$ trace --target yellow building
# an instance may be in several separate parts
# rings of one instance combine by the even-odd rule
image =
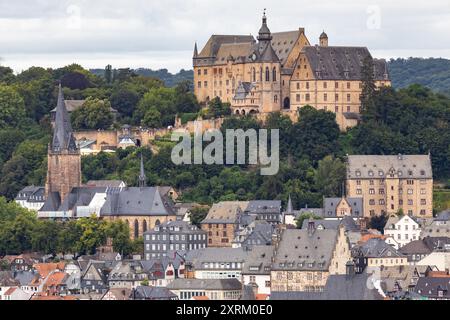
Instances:
[[[432,217],[433,211],[433,179],[430,155],[399,155],[395,156],[373,155],[349,155],[347,160],[346,192],[349,197],[363,197],[364,216],[369,217],[384,214],[395,214],[401,209],[406,215],[424,218]]]
[[[364,59],[371,54],[366,47],[328,47],[328,36],[323,32],[319,39],[319,45],[312,46],[306,36],[304,27],[294,31],[271,33],[267,24],[267,19],[264,13],[257,39],[250,35],[212,35],[199,54],[196,43],[193,58],[195,94],[200,103],[206,103],[217,96],[224,102],[230,103],[234,114],[258,114],[262,118],[271,112],[280,111],[296,120],[298,109],[306,105],[310,105],[318,109],[328,110],[336,113],[337,122],[342,130],[357,124],[360,117],[360,97],[362,89],[361,76],[361,69]],[[374,74],[377,86],[390,86],[389,76],[386,61],[374,59]]]

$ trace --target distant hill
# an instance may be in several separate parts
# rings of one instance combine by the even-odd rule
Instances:
[[[443,93],[450,96],[450,60],[441,58],[410,58],[406,59],[400,58],[398,59],[391,59],[388,63],[392,83],[395,88],[403,88],[416,83],[423,85],[437,92]],[[181,81],[188,80],[193,81],[193,70],[180,70],[180,72],[173,74],[166,69],[155,70],[142,68],[132,70],[136,73],[140,75],[158,78],[165,82],[166,86],[172,87]],[[91,69],[90,71],[95,74],[100,76],[104,75],[104,69]]]
[[[446,95],[450,96],[450,60],[439,58],[411,58],[407,59],[391,59],[388,63],[392,83],[395,88],[402,88],[417,83],[428,87],[434,91],[446,94]]]
[[[169,87],[173,87],[180,82],[186,80],[193,81],[193,70],[185,70],[183,69],[179,72],[175,74],[170,73],[167,69],[154,70],[150,69],[142,68],[132,70],[137,74],[144,76],[157,78],[164,81],[165,85]],[[104,69],[91,69],[90,71],[95,74],[99,76],[104,76]]]

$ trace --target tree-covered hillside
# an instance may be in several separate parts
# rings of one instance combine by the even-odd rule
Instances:
[[[413,84],[420,84],[429,88],[436,92],[444,93],[450,97],[450,60],[439,58],[431,58],[427,59],[421,58],[410,58],[408,59],[391,59],[388,64],[393,86],[396,88],[404,88]]]
[[[193,81],[193,70],[187,70],[181,69],[178,73],[174,74],[170,73],[167,69],[163,69],[155,70],[144,68],[139,68],[131,70],[133,72],[137,75],[147,77],[156,78],[164,82],[167,87],[174,87],[178,84],[184,81]],[[105,69],[91,69],[90,71],[96,75],[103,77],[105,74]]]

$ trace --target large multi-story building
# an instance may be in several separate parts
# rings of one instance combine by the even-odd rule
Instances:
[[[345,229],[342,224],[337,229],[318,229],[313,221],[309,221],[307,229],[286,229],[281,236],[281,240],[275,248],[275,253],[271,273],[271,291],[322,291],[330,274],[346,274],[346,264],[351,260],[350,245],[345,233]]]
[[[162,257],[167,256],[168,252],[171,252],[180,250],[185,251],[206,248],[207,244],[207,233],[196,226],[183,221],[170,221],[156,226],[151,230],[144,233],[144,251],[146,260],[157,257]]]
[[[193,59],[195,93],[200,103],[205,103],[218,96],[222,101],[230,103],[234,114],[258,114],[263,118],[270,112],[281,111],[295,120],[297,116],[297,110],[306,105],[310,105],[317,109],[328,110],[336,113],[336,120],[342,130],[357,124],[360,112],[360,97],[362,90],[362,68],[364,60],[371,56],[367,48],[363,47],[328,46],[328,37],[325,33],[321,34],[318,45],[311,45],[305,34],[305,28],[292,31],[272,33],[268,27],[265,13],[257,39],[250,35],[212,35],[200,52],[195,44]],[[373,59],[375,83],[377,87],[391,86],[386,61]]]
[[[393,214],[397,213],[401,210],[410,216],[416,216],[422,218],[432,217],[433,213],[433,179],[430,155],[402,155],[400,154],[395,156],[391,155],[387,156],[383,155],[351,155],[347,157],[346,190],[348,197],[362,197],[364,205],[363,213],[367,217],[384,214]]]

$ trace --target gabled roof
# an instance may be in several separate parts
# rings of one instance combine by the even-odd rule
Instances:
[[[395,257],[402,257],[403,255],[388,244],[383,240],[379,238],[372,238],[359,247],[360,251],[364,257],[376,258]]]
[[[141,286],[137,286],[133,294],[135,298],[135,299],[156,300],[172,300],[177,299],[177,295],[176,295],[166,288],[162,287]]]
[[[167,285],[167,289],[172,290],[184,290],[188,289],[197,290],[241,290],[242,286],[241,282],[237,278],[223,279],[189,279],[179,278],[174,280],[169,284]]]
[[[204,269],[205,268],[204,264],[207,263],[210,265],[208,269],[215,269],[211,265],[211,263],[230,263],[237,262],[241,263],[245,261],[247,254],[247,252],[241,248],[233,248],[229,247],[217,248],[210,247],[201,249],[191,250],[186,253],[185,259],[186,263],[192,264],[196,270]]]
[[[306,57],[314,74],[312,76],[318,79],[327,80],[362,80],[362,68],[365,57],[372,57],[366,47],[348,47],[330,46],[326,47],[317,45],[315,46],[305,46],[302,50]],[[387,69],[386,60],[374,60],[374,66],[375,80],[389,80],[389,75]]]
[[[124,216],[128,215],[135,216],[158,216],[175,215],[175,211],[171,199],[165,195],[162,195],[159,187],[126,187],[117,192],[108,194],[106,201],[101,210],[101,216]]]
[[[342,201],[346,201],[351,208],[351,215],[354,216],[359,217],[363,216],[363,197],[355,197],[341,198],[335,198],[324,198],[324,217],[332,217],[336,216],[336,208]]]
[[[247,43],[253,43],[255,40],[253,36],[249,35],[212,35],[204,47],[199,54],[197,58],[203,58],[216,57],[218,52],[220,48],[223,44],[233,44],[240,43],[238,44]]]
[[[349,155],[347,158],[347,178],[354,179],[365,179],[384,178],[392,172],[394,175],[405,179],[410,178],[428,179],[433,177],[430,155]]]
[[[321,270],[323,271],[328,270],[332,259],[338,236],[338,230],[334,229],[327,229],[323,230],[315,229],[311,231],[306,229],[288,229],[283,232],[276,254],[274,262],[272,266],[272,270]]]
[[[330,275],[328,278],[323,292],[290,291],[282,292],[272,290],[270,298],[272,300],[382,300],[383,296],[379,293],[377,289],[367,286],[371,276],[365,273],[362,274],[357,274],[352,276],[342,275]]]
[[[418,279],[416,287],[414,288],[414,292],[422,296],[431,298],[435,298],[450,299],[450,277],[422,277]],[[439,297],[438,291],[440,291],[443,293],[442,297]]]
[[[229,223],[233,224],[238,222],[239,217],[242,213],[242,208],[241,210],[242,203],[236,202],[220,202],[214,204],[209,211],[205,219],[200,223]]]

